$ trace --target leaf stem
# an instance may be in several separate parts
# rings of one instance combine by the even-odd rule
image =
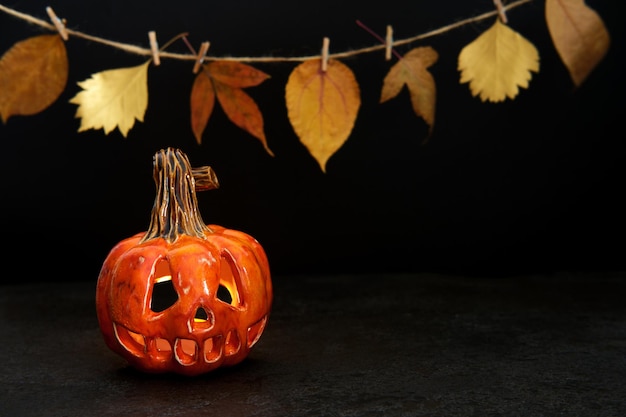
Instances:
[[[185,34],[182,38],[184,42],[190,51],[193,55],[197,56],[197,52],[196,51],[188,40]]]
[[[181,38],[185,38],[189,34],[188,32],[184,32],[172,38],[168,41],[162,46],[158,49],[162,52],[163,51],[173,43],[177,40]]]

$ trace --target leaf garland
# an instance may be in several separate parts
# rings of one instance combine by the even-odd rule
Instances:
[[[307,58],[293,69],[285,86],[285,100],[289,120],[300,141],[325,173],[328,160],[338,151],[350,136],[361,104],[360,87],[351,69],[337,59],[329,59],[327,69],[322,72],[320,59]],[[43,111],[57,100],[66,87],[68,76],[68,59],[63,39],[57,34],[35,36],[15,43],[0,59],[0,115],[5,124],[13,115],[29,116]],[[495,23],[460,51],[457,63],[461,84],[468,83],[471,93],[484,101],[498,102],[516,98],[520,88],[528,88],[533,72],[539,72],[539,54],[534,45],[497,18]],[[195,76],[190,93],[190,128],[198,144],[202,143],[208,123],[217,101],[230,121],[260,141],[266,152],[273,156],[265,135],[262,113],[255,101],[243,89],[256,86],[269,79],[270,75],[234,59],[225,60],[213,59]],[[75,116],[81,119],[79,132],[91,129],[103,129],[106,135],[117,128],[125,138],[137,119],[142,123],[148,104],[148,61],[140,65],[97,72],[88,79],[77,83],[83,89],[70,99],[70,103],[78,105]],[[610,36],[600,16],[581,0],[545,0],[545,18],[553,43],[575,86],[580,86],[608,52]],[[416,47],[402,57],[396,53],[398,60],[385,75],[379,102],[383,103],[397,96],[405,85],[408,89],[413,110],[429,126],[429,135],[433,132],[435,117],[436,88],[434,77],[428,70],[438,59],[438,53],[430,47]],[[0,9],[24,19],[24,15],[0,4]],[[49,24],[28,16],[30,21],[51,28]],[[529,0],[518,0],[516,6]]]

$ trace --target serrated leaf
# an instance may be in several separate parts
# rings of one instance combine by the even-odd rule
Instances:
[[[303,144],[325,172],[328,159],[345,143],[353,128],[361,102],[359,86],[353,73],[347,66],[337,60],[329,59],[326,71],[321,71],[321,59],[312,59],[299,64],[291,73],[288,79],[285,96],[289,119],[295,132]]]
[[[79,106],[76,112],[76,117],[81,119],[80,132],[90,129],[104,129],[106,135],[117,127],[125,138],[129,130],[133,127],[135,120],[143,121],[148,102],[147,72],[151,59],[142,64],[137,66],[103,71],[98,73],[92,74],[91,78],[77,83],[83,90],[75,95],[69,102]]]
[[[56,101],[66,87],[68,75],[68,61],[65,43],[58,34],[37,36],[15,43],[0,59],[0,114],[5,124],[12,115],[33,115],[44,110]]]
[[[202,137],[215,104],[215,91],[208,71],[204,70],[196,75],[192,88],[190,100],[191,114],[191,124],[194,135],[198,144],[202,144]]]
[[[504,101],[507,97],[512,99],[516,97],[519,92],[519,87],[528,88],[529,82],[532,77],[531,71],[539,72],[539,54],[534,45],[519,34],[498,20],[477,38],[463,48],[458,57],[458,69],[461,73],[460,83],[468,83],[473,96],[480,95],[481,100],[495,102]]]
[[[405,56],[392,66],[383,81],[383,85],[380,99],[380,103],[384,102],[396,97],[405,85],[409,91],[412,107],[415,113],[427,123],[431,132],[434,125],[435,115],[436,91],[435,81],[431,74],[427,69],[437,61],[438,55],[436,51],[430,47],[418,47],[408,52]]]
[[[587,6],[583,0],[546,0],[545,7],[545,15],[548,28],[555,47],[576,86],[580,86],[607,53],[610,43],[610,36],[600,16],[593,10]]]

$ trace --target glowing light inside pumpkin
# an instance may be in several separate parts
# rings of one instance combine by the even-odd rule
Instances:
[[[236,330],[232,329],[224,337],[220,334],[198,341],[186,338],[176,338],[172,346],[167,339],[159,337],[147,337],[132,331],[114,322],[114,330],[117,340],[125,349],[137,357],[150,356],[161,361],[170,360],[173,356],[178,363],[187,366],[192,365],[202,359],[207,363],[217,362],[222,356],[229,356],[236,355],[242,347],[242,343]],[[258,341],[267,321],[267,314],[259,321],[248,328],[246,345],[250,348]]]
[[[156,278],[155,282],[158,283],[166,282],[167,281],[171,281],[172,279],[171,275],[167,275],[163,276]]]
[[[206,310],[202,307],[198,307],[198,308],[195,313],[194,322],[199,323],[203,323],[207,321],[209,317],[209,315]]]
[[[151,310],[157,313],[161,312],[172,306],[179,298],[176,290],[173,284],[171,272],[168,263],[161,259],[157,264],[155,270],[155,274],[150,305]]]

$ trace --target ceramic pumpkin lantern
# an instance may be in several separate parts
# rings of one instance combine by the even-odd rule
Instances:
[[[215,225],[206,225],[200,216],[195,193],[197,189],[218,188],[217,179],[209,166],[192,170],[186,155],[179,150],[169,148],[155,153],[153,164],[157,193],[148,230],[121,241],[110,251],[101,268],[96,289],[96,308],[100,329],[107,345],[137,369],[147,372],[172,372],[187,375],[197,375],[242,362],[263,333],[269,315],[273,294],[268,261],[262,246],[249,234]]]

